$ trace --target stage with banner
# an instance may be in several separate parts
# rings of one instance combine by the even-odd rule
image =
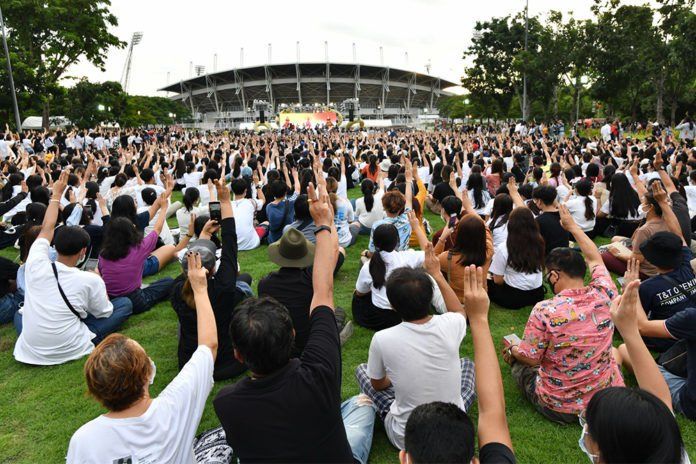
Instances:
[[[277,118],[277,122],[280,127],[286,128],[291,125],[297,127],[312,128],[318,125],[323,126],[328,126],[332,127],[338,125],[342,122],[342,118],[340,114],[334,110],[320,110],[322,111],[307,112],[281,111]]]

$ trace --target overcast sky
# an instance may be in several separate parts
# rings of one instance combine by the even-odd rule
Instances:
[[[177,0],[112,0],[112,9],[120,24],[112,31],[123,40],[129,41],[133,32],[142,31],[145,35],[134,51],[129,90],[131,94],[158,95],[157,89],[166,85],[169,72],[169,83],[189,78],[189,63],[206,66],[208,73],[213,71],[214,55],[217,54],[217,71],[240,67],[240,47],[244,48],[244,66],[265,64],[268,60],[267,45],[272,44],[271,63],[287,63],[296,61],[296,41],[300,42],[300,61],[325,61],[324,41],[328,41],[328,55],[331,62],[353,62],[352,43],[356,44],[358,61],[363,64],[380,64],[379,46],[383,47],[384,65],[425,73],[427,62],[431,62],[431,74],[456,82],[463,73],[462,53],[469,44],[475,22],[518,12],[524,8],[524,0],[350,0],[346,1],[284,0],[249,1]],[[78,77],[85,76],[93,81],[121,80],[127,49],[110,49],[104,73],[86,63],[75,64],[69,74]],[[530,15],[546,12],[554,8],[566,13],[572,11],[576,18],[590,18],[592,0],[530,0]]]

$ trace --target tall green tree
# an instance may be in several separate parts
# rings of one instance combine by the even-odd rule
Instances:
[[[8,38],[8,44],[15,73],[15,83],[24,101],[31,95],[40,101],[44,126],[47,126],[51,103],[56,94],[60,93],[60,79],[65,78],[69,67],[83,58],[103,71],[108,50],[112,47],[120,48],[127,44],[111,33],[110,29],[118,24],[117,18],[111,12],[111,0],[52,0],[48,2],[44,0],[3,0],[3,10]],[[0,94],[8,95],[6,74],[0,80]],[[0,60],[0,73],[5,72],[4,56]]]
[[[653,23],[653,9],[648,5],[622,5],[618,0],[596,1],[593,10],[597,19],[597,33],[596,49],[592,56],[593,74],[595,79],[593,90],[595,97],[607,103],[610,114],[630,114],[633,119],[637,120],[641,99],[650,94],[657,66],[655,57],[661,43],[657,29]]]
[[[63,110],[68,118],[77,126],[86,128],[95,126],[103,122],[119,121],[125,112],[127,103],[127,98],[119,82],[108,81],[103,83],[92,83],[83,78],[74,86],[68,89]]]
[[[696,42],[696,13],[694,13],[694,0],[658,0],[659,5],[657,9],[660,15],[659,29],[664,45],[664,66],[662,94],[670,108],[670,124],[675,126],[677,110],[680,104],[687,105],[693,102],[696,95],[696,54],[693,49]],[[659,100],[656,104],[657,119],[661,122],[665,121],[662,115],[663,108]]]

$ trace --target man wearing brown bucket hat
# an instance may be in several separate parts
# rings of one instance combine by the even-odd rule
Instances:
[[[281,267],[278,271],[272,272],[260,280],[258,287],[258,296],[271,296],[286,306],[290,314],[296,334],[292,355],[299,357],[307,341],[310,326],[308,309],[313,296],[312,277],[312,266],[314,258],[315,245],[306,239],[303,233],[294,228],[288,228],[279,241],[268,246],[269,260]],[[342,345],[349,338],[353,331],[352,322],[346,319],[345,311],[337,306],[335,314]],[[339,251],[334,276],[338,271],[345,260],[345,250],[339,247]]]

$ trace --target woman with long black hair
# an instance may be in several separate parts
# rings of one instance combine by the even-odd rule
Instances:
[[[627,176],[623,173],[617,172],[611,176],[611,185],[609,191],[609,198],[601,207],[597,214],[597,219],[606,218],[610,219],[609,224],[615,225],[615,235],[630,237],[638,227],[644,214],[640,212],[639,207],[641,203],[639,195],[630,183]],[[603,230],[594,231],[601,235],[605,233],[606,228]],[[599,221],[598,224],[608,225],[606,221]]]
[[[488,203],[491,199],[491,196],[484,185],[484,180],[482,175],[477,173],[472,173],[469,177],[466,183],[467,193],[474,210],[478,215],[483,216],[487,214],[487,207]]]
[[[126,217],[112,217],[105,230],[98,267],[110,298],[128,297],[133,304],[133,315],[148,310],[157,303],[167,298],[174,282],[172,278],[167,277],[151,283],[146,288],[141,289],[142,277],[155,274],[177,255],[173,247],[164,246],[156,250],[157,240],[166,219],[167,199],[164,195],[154,203],[159,207],[159,214],[153,230],[145,237],[132,221]],[[184,244],[189,241],[185,240],[179,243]]]
[[[487,225],[491,232],[493,241],[494,248],[506,243],[508,234],[507,227],[509,216],[513,209],[513,202],[511,196],[505,193],[499,193],[494,199],[491,213],[487,223]]]
[[[595,237],[594,231],[596,220],[597,200],[593,195],[592,189],[593,189],[592,183],[587,179],[581,179],[574,184],[574,197],[566,201],[565,204],[575,221],[580,227],[591,239]]]
[[[499,246],[495,250],[490,268],[492,279],[488,281],[488,290],[491,301],[506,309],[519,309],[526,306],[532,306],[544,298],[543,276],[542,272],[544,264],[545,243],[533,214],[528,208],[518,207],[510,213],[508,223],[508,235],[505,244]]]
[[[382,186],[381,173],[378,173],[377,182],[367,179],[363,180],[360,187],[364,196],[355,200],[355,215],[358,220],[354,223],[360,226],[359,235],[370,235],[372,225],[377,221],[384,218],[384,210],[382,204],[382,197],[384,193]]]
[[[363,265],[358,276],[356,287],[353,297],[352,308],[354,320],[358,325],[376,331],[385,329],[401,323],[402,319],[393,309],[388,299],[385,284],[390,274],[396,269],[408,266],[414,268],[422,267],[425,256],[424,251],[417,251],[413,250],[397,251],[400,244],[399,232],[393,224],[381,224],[373,231],[372,238],[375,250],[370,260]],[[409,221],[414,229],[418,229],[418,238],[422,250],[426,247],[428,240],[424,233],[416,227],[418,219],[412,211],[409,215]],[[438,291],[434,293],[433,301],[442,300],[442,296]],[[434,306],[442,306],[440,301]]]
[[[378,176],[380,172],[380,168],[378,164],[378,157],[375,155],[370,155],[368,159],[368,164],[361,169],[361,174],[364,178],[368,179],[373,182],[376,182]]]

